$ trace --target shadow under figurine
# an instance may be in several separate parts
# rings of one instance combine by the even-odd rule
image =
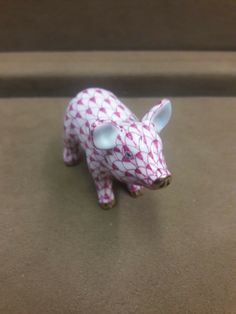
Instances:
[[[89,88],[78,93],[76,97],[71,100],[66,111],[64,123],[64,147],[63,158],[66,165],[71,166],[78,164],[80,159],[81,150],[85,150],[88,167],[95,182],[99,203],[103,209],[107,209],[112,208],[115,204],[115,200],[112,188],[112,176],[126,184],[131,196],[135,197],[141,195],[143,187],[151,189],[159,189],[168,186],[171,181],[171,175],[167,167],[163,154],[163,148],[162,141],[159,135],[160,131],[167,125],[171,116],[171,101],[164,99],[143,116],[141,121],[112,93],[106,90],[98,88]]]

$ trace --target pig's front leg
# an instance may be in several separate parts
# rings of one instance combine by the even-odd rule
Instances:
[[[127,184],[127,188],[129,192],[132,197],[137,197],[142,195],[143,193],[144,188],[142,186],[133,184]]]
[[[98,199],[98,201],[100,205],[103,209],[109,209],[115,206],[115,199],[112,187],[112,180],[110,174],[107,169],[104,168],[99,161],[95,161],[93,157],[94,156],[87,156],[87,161],[90,172],[94,180],[96,188]]]
[[[80,147],[79,143],[74,140],[70,139],[65,137],[64,142],[63,158],[66,165],[69,166],[74,166],[80,163],[81,159],[81,154]]]
[[[102,176],[97,176],[99,177],[94,178],[96,188],[98,197],[98,199],[100,206],[104,209],[109,209],[115,206],[115,199],[114,194],[112,188],[112,182],[111,178]]]

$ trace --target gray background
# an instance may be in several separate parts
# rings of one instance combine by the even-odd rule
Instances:
[[[233,50],[236,46],[235,34],[236,24],[236,2],[232,0],[163,0],[159,1],[151,0],[122,0],[118,1],[102,0],[89,1],[85,0],[55,1],[57,0],[43,1],[28,0],[24,1],[1,1],[0,20],[0,51],[67,50],[81,50],[94,49],[98,50],[121,49],[145,49],[220,50]]]

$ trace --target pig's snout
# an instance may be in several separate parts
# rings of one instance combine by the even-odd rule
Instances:
[[[172,179],[171,175],[166,175],[168,176],[164,176],[159,178],[155,181],[154,182],[152,188],[157,189],[161,189],[168,186],[171,183]]]

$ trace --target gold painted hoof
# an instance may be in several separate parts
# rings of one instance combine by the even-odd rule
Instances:
[[[81,159],[70,161],[72,162],[65,162],[64,160],[65,165],[68,167],[72,167],[77,165],[81,163],[82,159],[80,158]]]
[[[100,205],[102,209],[107,210],[108,210],[114,207],[116,203],[115,198],[114,200],[108,203],[102,203],[98,204]]]
[[[131,191],[133,192],[129,191],[130,195],[134,198],[136,198],[143,195],[144,193],[144,188],[142,188],[136,191]]]

